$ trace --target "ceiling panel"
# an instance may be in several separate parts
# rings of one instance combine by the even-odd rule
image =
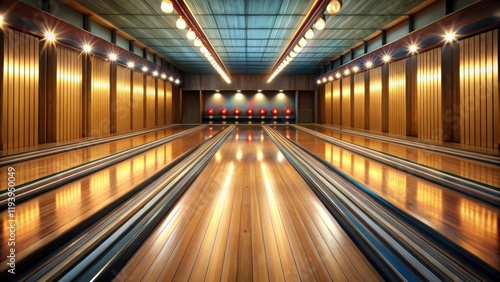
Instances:
[[[267,74],[281,54],[314,2],[307,0],[185,0],[196,19],[231,74],[246,73]],[[98,15],[159,53],[179,68],[187,73],[216,73],[208,62],[186,37],[186,30],[178,30],[175,26],[178,14],[163,14],[160,9],[161,0],[109,0],[105,1],[85,0],[72,0],[80,3]],[[371,0],[344,0],[344,6],[338,15],[327,17],[327,25],[325,30],[316,32],[315,37],[281,73],[308,74],[314,73],[337,56],[345,52],[378,30],[404,15],[410,10],[424,2],[433,2],[433,0],[393,0],[389,1]]]

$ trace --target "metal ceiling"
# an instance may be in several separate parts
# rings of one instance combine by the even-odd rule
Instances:
[[[194,16],[231,74],[268,74],[272,67],[303,20],[314,1],[298,0],[185,0]],[[213,68],[200,52],[186,36],[187,30],[180,30],[175,27],[178,13],[166,14],[160,10],[161,0],[109,0],[105,1],[85,0],[75,0],[84,6],[166,58],[186,73],[195,74],[216,73]],[[402,16],[412,9],[429,0],[344,0],[344,6],[338,14],[333,16],[326,15],[326,28],[322,31],[318,31],[313,38],[290,64],[280,74],[313,74],[335,57],[345,52],[355,45]]]

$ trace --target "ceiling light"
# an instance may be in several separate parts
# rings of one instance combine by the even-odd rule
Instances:
[[[161,4],[161,10],[165,13],[172,13],[173,11],[173,5],[171,1],[169,0],[163,0]]]
[[[338,71],[335,75],[335,76],[337,79],[341,77],[341,75]]]
[[[3,15],[0,15],[0,27],[2,27],[4,23],[4,19]]]
[[[383,56],[382,60],[386,63],[388,63],[391,59],[390,55],[387,54]]]
[[[45,39],[50,42],[52,42],[56,41],[56,37],[54,33],[51,31],[47,31],[44,36],[45,36]]]
[[[308,29],[304,36],[305,38],[309,40],[313,38],[314,34],[314,32],[311,28],[309,29]]]
[[[193,40],[196,39],[196,35],[192,29],[189,29],[188,33],[187,31],[187,37],[189,40]]]
[[[299,53],[302,49],[303,48],[298,45],[296,45],[293,50],[294,52]],[[286,60],[284,60],[284,62],[289,62]]]
[[[321,80],[319,78],[317,81],[317,84],[321,84]]]
[[[167,78],[166,74],[162,73],[161,76],[162,79],[166,79]]]
[[[444,37],[446,42],[453,42],[451,41],[455,40],[456,36],[456,34],[452,32],[447,32]]]
[[[169,79],[169,81],[174,81],[174,77],[172,76],[170,76]]]
[[[127,67],[130,68],[134,68],[135,67],[135,63],[131,61],[127,63]]]
[[[202,45],[200,48],[201,53],[205,54],[206,52],[207,54],[208,50],[205,46]]]
[[[359,67],[358,66],[354,66],[352,69],[354,73],[355,72],[359,71]]]
[[[330,75],[328,78],[329,81],[333,81],[333,76]]]
[[[185,21],[182,17],[178,17],[180,18],[176,21],[176,27],[180,29],[184,29],[188,26],[187,25]]]
[[[194,41],[194,45],[197,47],[199,47],[203,45],[200,39],[198,38],[197,37]]]
[[[294,58],[294,57],[298,54],[293,51],[290,52],[290,57]]]
[[[176,79],[175,82],[175,84],[180,84],[180,80],[178,79]]]
[[[347,68],[344,72],[344,76],[345,74],[346,76],[350,74],[349,68],[348,70]]]
[[[149,69],[145,66],[143,66],[142,69],[143,72],[147,72],[148,70]]]
[[[303,37],[299,40],[298,44],[300,47],[304,47],[307,43],[307,40]]]
[[[417,45],[413,44],[411,45],[410,45],[408,50],[410,51],[408,52],[415,53],[416,53],[418,48]]]
[[[90,53],[92,51],[92,47],[88,44],[84,44],[82,48],[83,50],[83,52],[88,53]]]
[[[158,76],[159,73],[157,72],[159,71],[153,71],[152,75],[153,73],[153,76],[157,77],[155,76]]]
[[[370,61],[367,61],[365,64],[366,68],[371,68],[373,65],[374,64]]]
[[[342,7],[342,1],[338,0],[331,0],[326,9],[327,13],[331,15],[333,15],[339,12]]]
[[[315,24],[315,29],[318,30],[323,30],[325,28],[326,24],[325,20],[324,20],[323,16],[320,16],[317,20]]]
[[[327,82],[327,78],[325,77],[323,77],[322,80],[322,82],[326,83]]]
[[[111,52],[108,56],[109,60],[112,61],[116,61],[118,58],[116,54],[112,53]]]

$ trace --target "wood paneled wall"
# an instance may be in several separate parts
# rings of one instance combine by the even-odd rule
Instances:
[[[156,123],[156,95],[155,78],[147,75],[146,80],[146,103],[145,101],[146,109],[145,115],[146,117],[146,123],[145,127],[148,128],[154,127]]]
[[[3,50],[2,59],[2,91],[0,99],[1,105],[1,138],[0,149],[11,149],[39,144],[38,143],[38,106],[39,61],[40,56],[39,49],[39,39],[19,32],[7,29],[3,29],[0,33],[1,40],[0,45]]]
[[[91,100],[90,105],[89,128],[91,137],[99,137],[109,135],[110,131],[110,62],[99,58],[93,57],[92,60],[92,79]]]
[[[418,114],[418,137],[424,139],[440,141],[442,140],[442,134],[443,130],[442,125],[442,115],[441,94],[442,90],[441,85],[441,54],[442,48],[437,48],[418,55],[417,78],[417,102],[418,106],[417,110]]]
[[[144,73],[137,71],[133,71],[133,93],[132,108],[133,130],[142,129],[144,126]]]
[[[325,100],[325,112],[331,114],[327,114],[325,117],[325,123],[328,124],[332,124],[332,115],[331,113],[333,113],[332,108],[332,89],[333,83],[331,82],[329,82],[325,84],[325,97],[324,102]]]
[[[353,127],[360,129],[365,129],[365,92],[364,73],[359,73],[354,76],[354,89],[353,93],[354,95],[353,116],[354,120],[353,123]]]
[[[111,134],[111,130],[121,133],[136,129],[180,122],[180,89],[175,87],[175,96],[171,83],[125,67],[93,55],[83,55],[80,51],[58,44],[54,45],[22,32],[4,28],[0,30],[0,149],[4,150],[15,149],[50,142],[57,142],[77,139],[83,137],[100,137]]]
[[[162,80],[158,80],[157,91],[157,112],[156,116],[157,120],[157,125],[160,126],[165,124],[166,117],[165,114],[165,108],[166,104],[165,95],[165,86],[166,82]]]
[[[166,116],[165,123],[168,125],[175,123],[180,122],[179,112],[178,110],[180,107],[180,99],[174,102],[173,86],[169,83],[166,83],[165,92],[165,106]],[[179,97],[181,93],[177,92],[177,97]],[[173,104],[174,105],[176,105],[174,110]]]
[[[382,105],[382,76],[381,67],[378,67],[369,71],[369,80],[370,78],[369,91],[370,119],[369,130],[380,132],[382,131],[382,111],[381,113]]]
[[[79,52],[63,47],[57,47],[58,58],[57,63],[57,83],[56,106],[56,136],[56,141],[62,141],[81,138],[82,132],[82,59]]]
[[[342,102],[341,109],[342,121],[341,119],[342,126],[350,127],[352,126],[351,121],[351,77],[345,77],[347,78],[342,78],[342,87],[341,98]]]
[[[402,61],[395,62],[389,65],[389,87],[388,130],[389,133],[392,134],[404,136],[406,135],[406,81],[405,77],[406,73],[405,66],[406,65],[404,60],[400,60]]]
[[[489,148],[498,148],[500,145],[500,115],[499,111],[500,105],[499,89],[498,66],[498,55],[499,51],[498,46],[498,30],[494,30],[489,32],[460,41],[459,46],[460,52],[460,142],[464,144],[484,147]]]
[[[130,131],[132,129],[131,110],[131,81],[132,71],[125,67],[121,66],[117,66],[117,93],[116,97],[117,109],[116,117],[117,123],[117,133],[122,133]]]
[[[332,124],[340,126],[341,124],[342,105],[341,98],[341,81],[339,80],[335,80],[337,81],[333,81],[332,100]]]

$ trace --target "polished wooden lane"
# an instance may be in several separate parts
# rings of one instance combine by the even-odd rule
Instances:
[[[498,221],[500,210],[492,205],[480,201],[458,192],[443,187],[355,154],[347,150],[342,149],[298,130],[284,126],[278,126],[277,129],[291,140],[295,141],[316,155],[339,169],[359,182],[368,187],[377,194],[405,212],[411,215],[477,256],[481,259],[495,268],[500,270],[500,251]],[[417,151],[410,154],[418,154]]]
[[[35,250],[48,243],[91,216],[123,195],[181,155],[219,131],[220,127],[210,127],[173,141],[144,153],[72,182],[16,205],[15,214],[16,218],[16,256],[18,260],[27,256]],[[4,269],[6,265],[4,260],[9,250],[7,233],[2,232],[0,236],[0,257],[4,258],[0,270]],[[3,230],[7,230],[8,224],[8,213],[4,209],[0,214],[0,224]],[[18,170],[17,174],[22,174],[22,170]]]
[[[260,126],[239,126],[220,149],[163,221],[117,276],[115,280],[152,281],[278,281],[289,280],[318,281],[375,281],[381,279],[379,275],[273,143],[263,132]]]
[[[16,175],[16,185],[18,186],[31,181],[83,164],[130,148],[139,145],[165,137],[193,127],[184,125],[182,126],[177,126],[154,132],[101,144],[83,148],[76,147],[71,151],[34,159],[0,167],[0,171],[4,172],[9,167],[14,167],[18,173]],[[8,173],[0,173],[0,183],[7,183]],[[0,190],[5,190],[6,188]]]
[[[417,150],[413,147],[372,139],[330,129],[316,125],[302,125],[305,127],[313,130],[319,133],[375,150],[401,158],[433,168],[442,171],[464,178],[469,179],[495,187],[500,188],[500,166],[493,164],[482,162],[427,150]]]

